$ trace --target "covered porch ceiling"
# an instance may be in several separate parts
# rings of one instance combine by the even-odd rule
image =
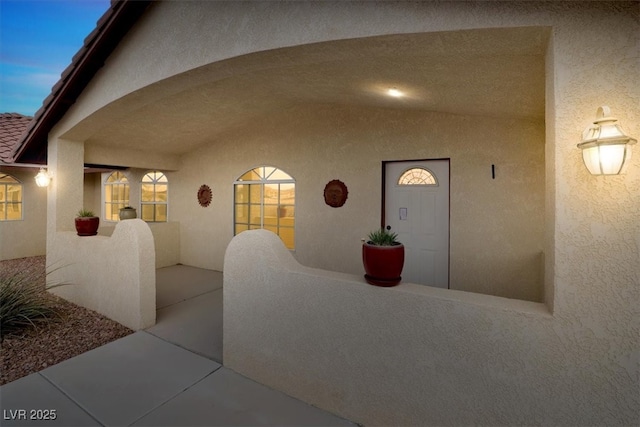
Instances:
[[[387,108],[544,121],[545,99],[545,61],[549,28],[521,27],[393,35],[334,41],[271,50],[237,57],[204,66],[153,84],[122,98],[94,113],[68,131],[64,137],[85,141],[86,145],[114,148],[132,148],[179,156],[205,143],[212,143],[247,122],[269,115],[295,110],[296,106],[317,104],[340,105],[358,108]],[[398,97],[390,96],[388,92],[393,87],[403,94]]]

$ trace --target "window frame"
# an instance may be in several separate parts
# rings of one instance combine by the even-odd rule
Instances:
[[[255,229],[265,229],[276,228],[276,232],[289,251],[295,251],[296,243],[296,222],[295,218],[296,198],[296,180],[287,172],[280,168],[269,165],[260,165],[247,170],[236,179],[233,184],[233,234],[234,236],[244,231]],[[250,192],[247,202],[240,203],[237,198],[238,194],[237,189],[237,185],[256,185],[260,185],[260,221],[259,228],[254,228],[257,224],[251,224],[250,207],[257,203],[251,203],[251,196]],[[278,202],[276,206],[277,212],[275,226],[268,225],[265,227],[265,195],[264,191],[266,186],[272,184],[278,184]],[[293,225],[282,225],[280,212],[281,206],[290,206],[291,204],[282,204],[281,199],[282,191],[281,184],[290,184],[293,188],[293,213],[292,219]],[[248,215],[246,224],[237,222],[238,215],[238,206],[248,206]],[[291,247],[288,247],[281,235],[281,229],[285,229],[292,230],[293,234],[292,243]],[[256,174],[260,179],[243,179],[242,177],[251,173]],[[281,173],[285,175],[289,178],[271,178],[274,174],[277,175]],[[237,231],[238,225],[246,225],[246,230]],[[255,173],[259,169],[263,173]],[[267,204],[266,206],[272,206],[271,204]]]
[[[140,180],[140,211],[139,218],[140,218],[149,223],[162,223],[169,222],[169,180],[165,172],[158,170],[149,170],[145,172]],[[146,202],[143,199],[143,185],[153,185],[153,194],[155,200],[156,188],[157,184],[166,185],[166,202],[160,202],[156,201]],[[156,211],[155,207],[159,205],[164,205],[166,208],[166,219],[163,221],[156,221]],[[153,213],[153,220],[145,220],[143,217],[143,206],[148,205],[154,206]],[[149,174],[161,174],[161,177],[165,177],[165,181],[159,181],[156,176],[151,182],[144,181]]]
[[[0,179],[7,177],[13,180],[13,182],[6,182],[0,181],[0,186],[5,187],[5,200],[0,201],[4,208],[2,217],[0,217],[0,222],[24,221],[24,212],[25,190],[25,186],[23,182],[13,175],[5,172],[0,172]],[[20,200],[17,202],[12,202],[8,201],[7,195],[9,194],[8,189],[9,185],[14,186],[20,186]],[[8,218],[8,205],[19,205],[20,209],[20,218],[16,218],[12,219]]]
[[[396,186],[410,186],[431,187],[435,187],[439,186],[439,182],[437,176],[432,171],[425,167],[419,166],[413,166],[406,169],[401,173],[396,182]],[[410,172],[415,170],[419,170],[425,172],[434,182],[420,183],[414,183],[410,182],[402,183],[402,179]]]
[[[119,221],[119,210],[123,207],[130,206],[131,200],[131,183],[128,175],[123,170],[116,170],[109,173],[105,173],[104,176],[102,186],[102,217],[107,222],[115,223]],[[128,198],[125,203],[115,203],[111,201],[107,201],[107,186],[115,186],[117,185],[126,185],[128,188]],[[123,206],[117,208],[116,213],[117,219],[112,219],[107,217],[107,204],[112,205],[112,218],[113,216],[113,204],[118,206],[122,204]],[[115,174],[121,174],[126,181],[122,181],[122,178],[115,182],[108,182],[110,177]],[[113,198],[113,189],[112,187],[111,194]]]

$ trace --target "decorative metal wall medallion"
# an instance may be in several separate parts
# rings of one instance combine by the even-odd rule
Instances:
[[[211,188],[207,185],[202,184],[204,185],[201,185],[198,191],[197,196],[199,204],[203,207],[205,207],[209,206],[212,200],[212,192]]]
[[[330,206],[335,208],[343,206],[346,201],[348,197],[348,191],[346,185],[342,181],[338,180],[332,180],[326,184],[324,191],[324,195],[325,203]]]

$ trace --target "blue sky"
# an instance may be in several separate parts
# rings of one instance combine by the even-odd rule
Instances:
[[[43,100],[51,93],[51,88],[59,79],[61,73],[71,62],[72,57],[81,47],[85,38],[95,27],[97,21],[109,7],[109,0],[0,0],[0,113],[13,112],[31,116],[41,107]]]

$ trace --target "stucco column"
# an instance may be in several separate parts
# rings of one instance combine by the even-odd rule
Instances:
[[[84,144],[81,142],[65,140],[58,138],[50,138],[48,145],[48,169],[52,177],[48,190],[47,213],[47,253],[51,250],[56,232],[75,230],[74,221],[77,211],[83,207],[84,156]]]

